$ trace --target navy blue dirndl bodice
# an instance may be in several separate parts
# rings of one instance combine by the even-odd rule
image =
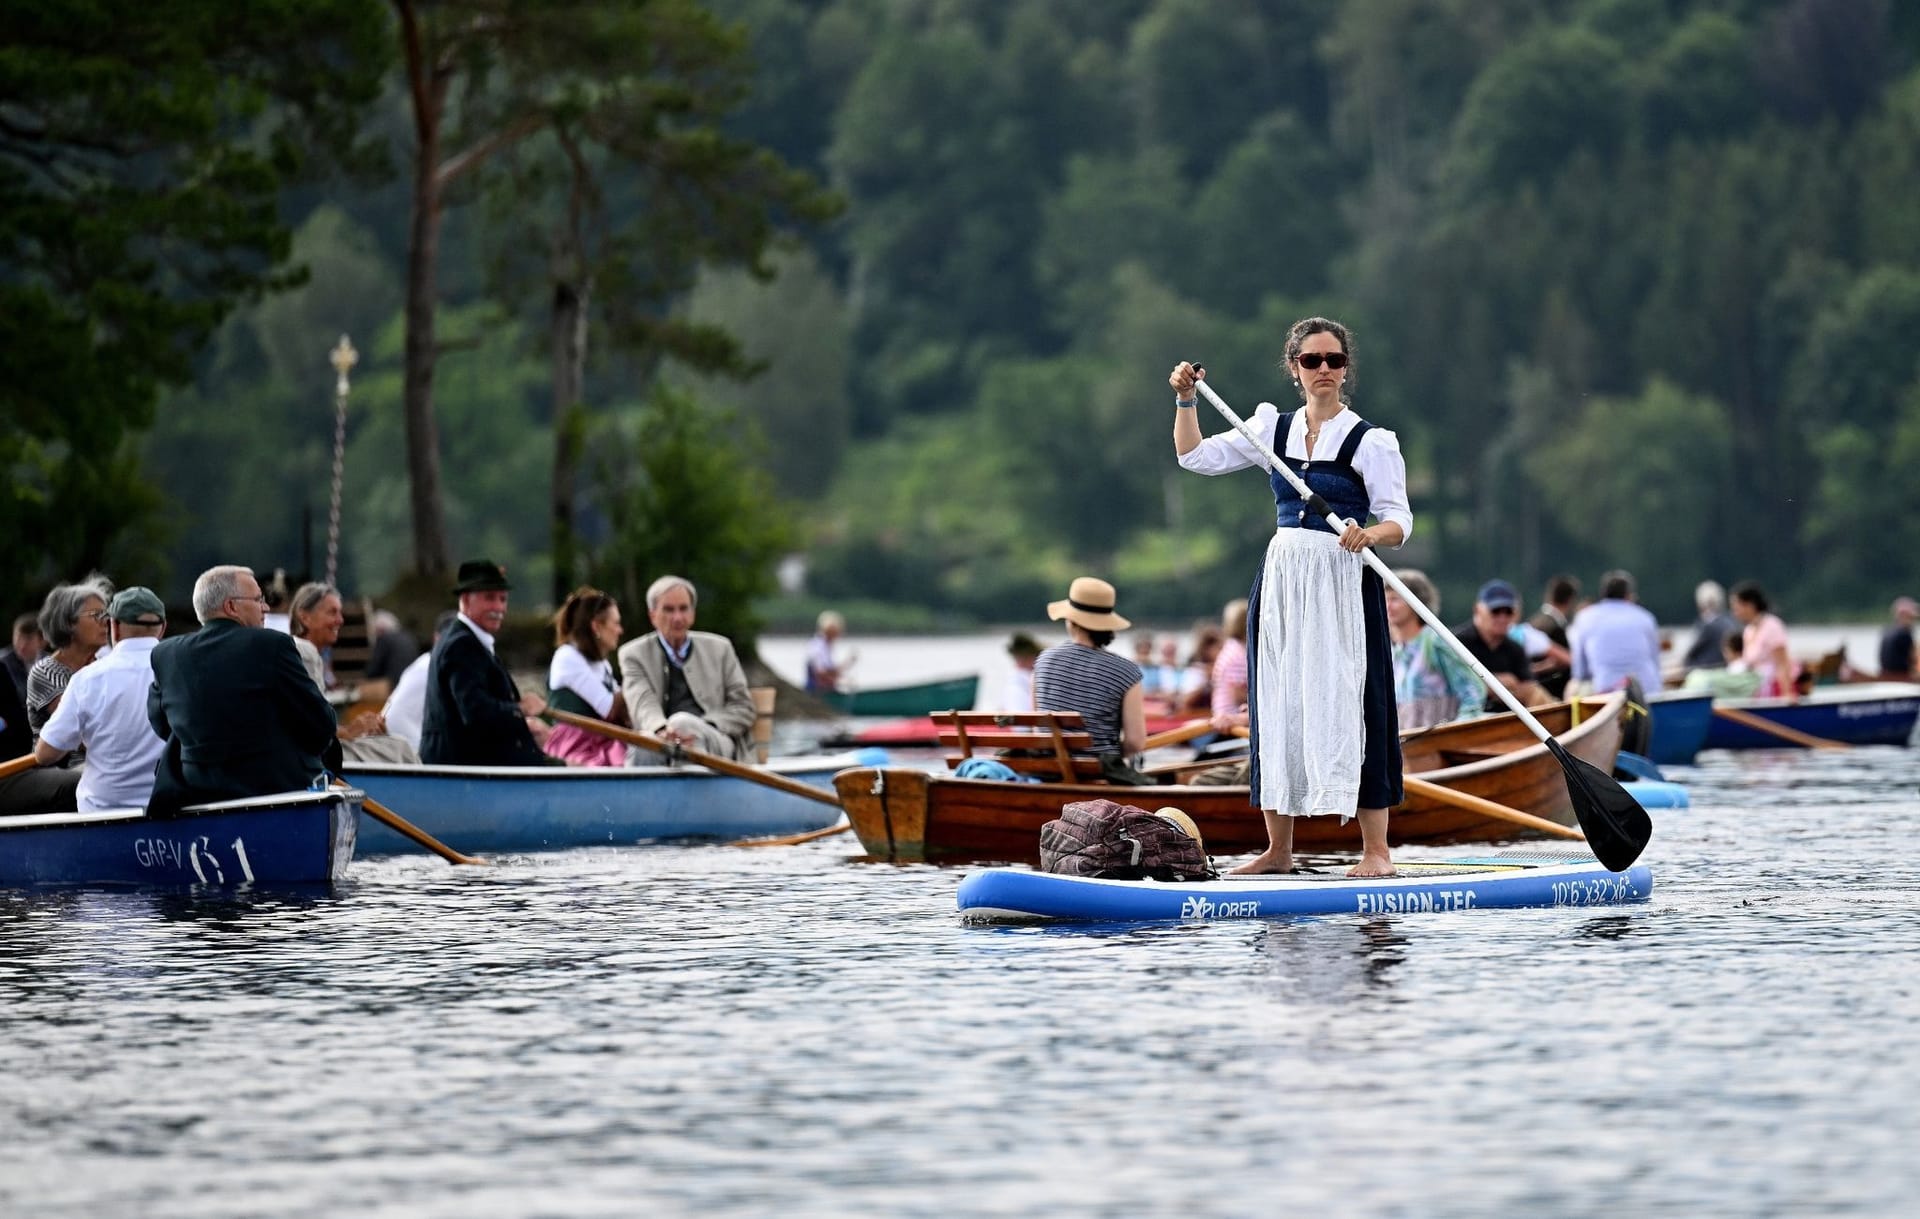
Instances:
[[[1365,482],[1351,464],[1357,447],[1372,425],[1358,419],[1332,460],[1298,460],[1283,454],[1295,411],[1279,415],[1275,431],[1275,454],[1341,517],[1365,524],[1371,506]],[[1269,473],[1276,503],[1276,528],[1299,527],[1334,533],[1322,514],[1313,511],[1278,469]]]

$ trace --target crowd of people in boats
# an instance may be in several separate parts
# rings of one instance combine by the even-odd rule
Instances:
[[[167,610],[158,595],[143,587],[116,588],[103,574],[52,589],[37,614],[20,616],[0,662],[0,761],[32,759],[32,766],[0,780],[0,814],[139,809],[166,815],[192,804],[299,790],[354,763],[508,766],[622,766],[656,764],[686,750],[737,762],[750,759],[757,711],[732,641],[694,628],[698,595],[690,580],[670,574],[653,581],[644,600],[653,631],[625,643],[618,600],[598,588],[576,588],[553,616],[555,643],[545,692],[521,689],[495,650],[513,590],[504,570],[488,559],[463,562],[428,649],[422,651],[392,615],[374,615],[373,644],[358,696],[385,702],[341,721],[328,694],[339,684],[328,661],[346,620],[341,592],[322,582],[268,593],[248,567],[218,566],[200,575],[191,594],[198,630],[167,639]],[[550,725],[553,712],[569,712],[610,729],[636,726],[657,750],[568,722]]]

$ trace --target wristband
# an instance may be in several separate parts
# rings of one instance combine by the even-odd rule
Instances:
[[[1176,398],[1175,403],[1176,408],[1181,409],[1193,409],[1197,407],[1197,398],[1193,399],[1183,400]]]

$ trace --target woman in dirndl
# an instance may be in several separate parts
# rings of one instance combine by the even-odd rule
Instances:
[[[1342,324],[1318,316],[1294,323],[1287,335],[1284,365],[1302,396],[1303,407],[1284,413],[1263,402],[1248,424],[1348,525],[1338,534],[1308,506],[1280,473],[1268,472],[1276,505],[1276,528],[1248,598],[1248,710],[1251,721],[1251,801],[1261,807],[1270,838],[1268,849],[1235,872],[1280,873],[1292,871],[1292,817],[1329,815],[1359,819],[1364,853],[1350,876],[1393,875],[1387,840],[1388,812],[1403,796],[1391,647],[1382,583],[1359,556],[1366,546],[1400,546],[1411,533],[1405,465],[1395,434],[1361,420],[1347,405],[1353,372],[1351,336]],[[1197,416],[1195,383],[1204,370],[1183,361],[1168,378],[1176,393],[1175,446],[1182,468],[1211,476],[1268,463],[1236,430],[1203,439]]]

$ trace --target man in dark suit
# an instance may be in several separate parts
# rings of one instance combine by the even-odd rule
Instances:
[[[543,752],[538,741],[548,732],[546,726],[533,718],[547,710],[544,698],[536,693],[521,694],[504,664],[494,654],[495,639],[505,620],[511,586],[501,568],[487,559],[462,562],[455,590],[460,612],[435,643],[430,664],[420,746],[421,759],[428,764],[534,766],[560,763]]]
[[[306,789],[320,771],[340,769],[334,712],[310,679],[290,636],[261,628],[267,605],[254,574],[247,568],[221,565],[204,572],[194,584],[193,605],[202,627],[192,634],[164,640],[152,651],[153,684],[148,697],[148,719],[166,743],[147,808],[151,815],[169,815],[188,805]]]

